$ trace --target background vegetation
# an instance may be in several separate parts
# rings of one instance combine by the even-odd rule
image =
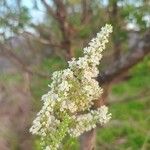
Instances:
[[[98,80],[105,90],[103,97],[103,103],[109,105],[112,116],[111,122],[103,128],[97,128],[96,145],[96,150],[150,150],[150,91],[150,34],[149,30],[150,24],[150,2],[147,0],[60,0],[42,0],[38,1],[34,0],[30,1],[20,0],[0,0],[0,149],[3,150],[40,150],[40,146],[38,137],[34,137],[29,134],[28,130],[36,113],[41,107],[40,97],[49,90],[47,86],[50,82],[50,76],[53,71],[62,69],[67,66],[67,61],[72,57],[77,57],[82,55],[82,49],[88,42],[100,29],[106,23],[110,23],[114,26],[114,31],[106,50],[100,68],[100,75]],[[79,150],[79,142],[75,139],[68,138],[63,143],[64,150]]]

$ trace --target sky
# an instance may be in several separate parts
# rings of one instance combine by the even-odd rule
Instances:
[[[44,8],[40,2],[39,0],[37,1],[38,3],[39,10],[38,10],[34,8],[33,10],[34,5],[32,0],[22,0],[23,7],[24,6],[28,8],[29,8],[30,14],[32,19],[34,23],[37,23],[42,22],[43,19],[45,14],[46,13]]]
[[[34,0],[22,0],[22,4],[28,8],[29,8],[31,17],[33,18],[33,22],[38,23],[38,22],[42,22],[43,17],[44,19],[44,14],[46,13],[44,8],[40,1],[41,0],[37,0],[38,4],[39,10],[33,9],[34,6],[33,1]],[[104,5],[107,5],[108,4],[108,0],[101,0]],[[48,0],[46,1],[50,3],[48,4],[52,4],[51,0]]]
[[[41,0],[35,0],[37,1],[38,9],[40,10],[34,9],[33,10],[34,4],[34,0],[22,0],[22,4],[28,8],[29,8],[31,17],[32,17],[34,23],[37,23],[42,22],[43,18],[44,20],[44,15],[46,14],[45,10],[41,2],[39,1]],[[137,2],[136,0],[128,0],[126,1],[120,1],[119,5],[123,5],[120,3],[128,3],[136,5],[140,5],[140,1]],[[103,5],[107,5],[109,0],[99,0],[101,1]],[[50,3],[48,4],[52,4],[52,0],[48,0],[46,1]]]
[[[39,24],[41,21],[42,23],[45,18],[46,11],[44,7],[40,1],[41,0],[35,0],[37,1],[38,9],[35,9],[34,6],[34,0],[22,0],[22,5],[28,8],[28,9],[30,13],[31,19],[32,17],[32,22],[35,24]],[[127,28],[130,29],[135,29],[136,27],[134,23],[132,22],[133,23],[128,23],[128,24]],[[126,1],[121,1],[124,2],[122,3],[127,2],[131,4],[135,4],[133,3],[137,0],[128,0]],[[102,0],[100,1],[104,4],[102,5],[106,5],[108,4],[108,0]],[[150,16],[145,16],[146,21],[147,19],[148,24],[150,24]],[[27,31],[29,31],[33,32],[35,31],[31,28],[27,27]],[[8,0],[11,5],[14,5],[14,0]],[[48,1],[50,5],[52,4],[52,0],[47,0],[47,3]],[[137,2],[136,5],[139,5]],[[120,4],[121,6],[121,3]]]
[[[44,17],[44,16],[46,13],[45,9],[41,3],[40,0],[37,0],[38,4],[37,2],[38,6],[38,11],[37,9],[33,9],[34,7],[33,0],[22,0],[22,4],[28,8],[29,8],[31,17],[33,22],[34,23],[36,24],[37,22],[37,24],[43,21]],[[134,24],[133,23],[129,23],[127,27],[129,29],[133,29],[133,28],[135,29],[136,28]],[[104,4],[102,5],[106,5],[108,4],[108,0],[102,0],[100,1]],[[134,0],[128,0],[129,3],[134,3]],[[49,0],[46,1],[50,3],[48,4],[51,4],[51,0],[47,1]]]

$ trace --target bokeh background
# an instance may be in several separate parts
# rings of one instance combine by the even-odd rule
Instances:
[[[72,57],[77,57],[82,56],[82,49],[88,42],[100,29],[106,23],[112,23],[114,30],[106,49],[100,67],[100,75],[98,79],[101,85],[104,89],[103,102],[109,106],[112,114],[112,120],[105,127],[97,129],[96,150],[150,150],[150,54],[150,0],[0,0],[0,150],[40,150],[39,138],[32,136],[28,131],[34,118],[36,113],[40,110],[42,103],[40,100],[41,96],[49,90],[48,85],[51,81],[50,76],[53,71],[60,70],[67,67],[67,61]],[[78,140],[68,138],[63,142],[63,150],[79,150],[79,144]]]

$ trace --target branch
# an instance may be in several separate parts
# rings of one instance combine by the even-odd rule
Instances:
[[[52,8],[45,0],[41,0],[41,1],[45,7],[48,13],[54,17],[56,20],[57,16],[53,9]]]
[[[18,67],[23,71],[29,73],[30,75],[34,75],[44,78],[49,78],[49,76],[45,74],[41,74],[40,72],[34,71],[33,71],[27,67],[27,65],[20,59],[22,58],[20,58],[10,49],[4,45],[5,44],[0,43],[0,50],[1,54],[2,54],[7,57]]]
[[[67,20],[67,16],[68,16],[67,12],[66,7],[62,0],[53,0],[53,1],[56,6],[56,11],[54,11],[50,5],[45,1],[47,0],[41,0],[41,1],[47,10],[47,11],[49,14],[50,15],[59,23],[60,29],[64,38],[65,39],[69,39],[69,37],[68,37],[70,33],[70,25]]]
[[[112,33],[113,47],[113,51],[114,55],[113,53],[114,60],[119,59],[121,54],[121,48],[122,46],[119,38],[118,37],[118,33],[119,31],[117,30],[121,28],[119,20],[120,20],[119,17],[120,17],[118,13],[119,13],[118,6],[117,2],[118,3],[116,0],[112,0],[114,1],[110,1],[109,12],[108,10],[109,14],[110,21],[113,26],[113,30],[114,32]]]
[[[120,7],[118,5],[118,0],[110,0],[106,9],[107,10],[107,14],[109,18],[110,23],[113,27],[113,32],[111,36],[112,38],[112,51],[113,53],[111,57],[113,58],[113,62],[114,61],[117,59],[119,59],[122,53],[122,44],[120,36],[120,31],[122,28],[121,24],[125,24],[125,21],[124,23],[120,16]]]
[[[67,8],[64,1],[62,0],[53,0],[54,3],[56,7],[56,11],[53,11],[52,7],[45,1],[47,0],[41,0],[41,1],[44,5],[46,7],[47,11],[49,14],[50,15],[58,22],[59,27],[62,34],[62,38],[61,45],[63,45],[63,48],[66,50],[68,59],[69,59],[74,55],[72,50],[71,47],[71,39],[73,32],[74,34],[74,29],[72,25],[70,23],[67,18],[68,18]]]
[[[54,42],[52,42],[52,40],[50,39],[50,40],[48,40],[46,38],[43,38],[43,37],[38,37],[33,34],[34,34],[28,31],[25,31],[25,33],[29,34],[29,35],[31,35],[34,39],[41,43],[41,44],[44,44],[44,45],[49,45],[50,47],[55,48],[56,47],[56,48],[63,48],[63,45],[57,44],[56,42],[54,43]],[[39,33],[41,32],[38,30]],[[51,38],[51,37],[50,38]]]
[[[63,1],[61,0],[53,0],[57,8],[56,12],[57,16],[57,20],[59,24],[64,40],[69,41],[70,41],[71,32],[72,28],[71,24],[69,23],[67,19],[68,15],[67,10],[65,9],[67,9]]]
[[[149,52],[150,54],[150,30],[143,38],[138,41],[132,49],[132,50],[128,52],[125,56],[123,56],[118,60],[117,60],[105,70],[101,73],[100,74],[97,79],[99,83],[105,85],[103,84],[108,84],[112,83],[116,79],[120,77],[132,67],[142,60]]]
[[[90,5],[91,5],[91,1],[87,0],[83,0],[81,1],[82,9],[81,22],[84,23],[89,23],[90,19],[91,19],[92,11]]]

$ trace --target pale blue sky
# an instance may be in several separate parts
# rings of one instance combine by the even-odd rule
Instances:
[[[34,22],[41,22],[42,20],[43,19],[44,19],[45,10],[43,6],[40,1],[41,0],[37,0],[38,4],[39,10],[33,9],[34,5],[33,7],[34,3],[33,5],[33,0],[22,0],[22,4],[28,8],[29,8],[31,17],[32,17]],[[104,5],[108,4],[108,0],[101,0],[101,1]],[[51,4],[51,0],[47,0],[47,3],[48,1],[50,5]]]
[[[31,0],[22,0],[23,5],[27,7],[28,9],[29,7],[31,17],[33,18],[34,23],[38,22],[37,23],[42,21],[42,19],[44,19],[45,10],[43,6],[40,1],[41,0],[37,0],[37,5],[38,3],[39,10],[33,9],[34,5],[33,7],[34,4],[32,3],[35,1]],[[137,2],[136,0],[125,0],[119,3],[121,6],[121,3],[128,3],[138,5],[140,4],[140,1]],[[108,4],[108,0],[98,0],[102,2],[100,3],[103,3],[103,5],[107,5]],[[50,5],[52,2],[51,0],[47,0],[47,3],[48,1]],[[12,0],[9,1],[11,2],[14,0],[10,1]]]
[[[29,8],[30,14],[32,18],[34,23],[37,22],[37,23],[42,21],[44,18],[45,12],[44,8],[40,2],[39,0],[38,3],[39,10],[35,9],[33,9],[34,5],[32,0],[23,0],[22,3],[22,4],[28,8]]]

